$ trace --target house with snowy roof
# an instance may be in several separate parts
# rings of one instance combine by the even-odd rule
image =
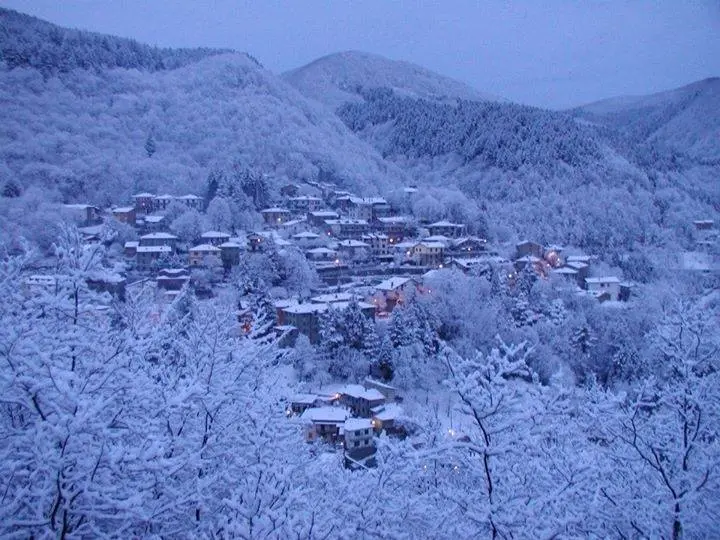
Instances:
[[[308,231],[303,231],[292,235],[291,239],[295,243],[300,247],[309,247],[316,246],[320,241],[320,235],[314,232]]]
[[[427,226],[427,227],[431,236],[441,235],[450,238],[460,238],[466,234],[466,226],[463,224],[455,223],[445,220],[432,223]]]
[[[378,433],[384,430],[389,434],[397,434],[401,432],[402,428],[400,424],[401,417],[403,416],[403,409],[398,403],[387,403],[375,407],[371,409],[372,423],[374,428]]]
[[[442,265],[445,257],[445,244],[438,242],[431,242],[422,240],[422,241],[414,244],[410,251],[410,259],[419,265],[436,267]]]
[[[266,225],[276,227],[281,225],[291,219],[291,213],[288,209],[277,207],[272,207],[261,210],[261,214]]]
[[[143,246],[141,245],[136,248],[136,266],[138,269],[145,270],[149,269],[154,263],[164,256],[168,256],[172,254],[172,247],[165,245],[161,245]]]
[[[300,416],[300,422],[304,425],[306,439],[309,443],[320,438],[332,442],[336,442],[340,437],[341,430],[344,426],[345,422],[351,415],[349,411],[343,407],[327,406],[321,407],[311,407],[306,409]]]
[[[371,409],[385,403],[386,398],[380,391],[375,388],[366,388],[360,385],[355,384],[351,384],[345,386],[340,392],[340,403],[349,408],[355,416],[369,418],[371,414]]]
[[[375,433],[372,421],[368,418],[348,418],[343,425],[343,444],[345,456],[345,465],[350,468],[354,468],[355,465],[370,466],[374,465],[375,444],[374,435]]]
[[[112,209],[111,212],[113,216],[117,221],[133,226],[136,224],[136,211],[134,207],[131,206],[127,207],[117,207]]]
[[[368,221],[364,219],[358,219],[343,218],[339,219],[325,220],[328,230],[327,230],[331,235],[341,239],[359,239],[370,230],[370,227]]]
[[[457,258],[467,258],[476,257],[480,254],[485,253],[487,248],[487,240],[476,237],[468,237],[466,236],[452,240],[448,249],[448,255]]]
[[[154,232],[143,235],[139,239],[139,246],[143,247],[148,246],[169,246],[174,252],[178,241],[178,237],[172,234],[164,232]]]
[[[379,310],[391,312],[396,305],[404,303],[410,293],[416,289],[418,284],[414,278],[398,276],[394,276],[381,282],[374,287],[375,292],[372,296],[372,303],[377,306]]]
[[[367,259],[370,254],[370,245],[367,243],[360,240],[350,239],[338,241],[336,246],[342,260],[345,262],[352,260],[363,259]]]
[[[339,254],[337,250],[324,247],[319,247],[310,249],[305,252],[307,258],[316,261],[335,261],[338,257]]]
[[[321,227],[325,226],[327,220],[336,220],[340,218],[340,216],[337,212],[330,210],[318,210],[314,211],[308,212],[307,217],[307,222],[311,225],[317,227]]]
[[[304,195],[292,197],[287,199],[288,208],[293,212],[298,213],[305,213],[317,210],[324,204],[323,200],[317,197]]]
[[[219,231],[207,231],[201,234],[201,243],[217,246],[230,240],[231,235],[227,233]]]
[[[221,255],[222,251],[219,247],[208,244],[201,244],[188,249],[188,259],[190,267],[196,267],[214,264],[221,264]]]
[[[385,217],[378,217],[374,222],[377,229],[378,229],[388,236],[388,244],[396,244],[402,242],[405,237],[413,235],[413,227],[411,218],[404,216],[387,216]]]
[[[588,292],[594,295],[601,301],[605,300],[618,301],[620,294],[620,279],[614,276],[604,276],[600,277],[591,277],[585,278],[585,281]]]
[[[132,198],[134,202],[134,207],[137,214],[144,214],[151,213],[154,209],[154,202],[155,196],[153,193],[145,192],[133,194]]]
[[[191,194],[181,196],[174,198],[189,208],[197,210],[201,210],[202,206],[203,199],[197,195]]]

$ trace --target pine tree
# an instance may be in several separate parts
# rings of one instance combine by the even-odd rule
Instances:
[[[156,151],[156,145],[155,140],[151,132],[148,136],[144,145],[144,148],[148,158],[152,157]]]

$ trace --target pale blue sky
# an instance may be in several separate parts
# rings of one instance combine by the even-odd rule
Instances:
[[[232,48],[249,52],[275,73],[300,66],[328,53],[346,50],[361,50],[416,63],[490,93],[532,105],[561,108],[619,95],[642,94],[669,89],[711,76],[720,76],[720,0],[599,0],[473,1],[465,0],[411,1],[369,0],[361,1],[297,0],[293,1],[191,0],[0,0],[0,4],[63,25],[134,38],[143,42],[165,46],[207,46]]]

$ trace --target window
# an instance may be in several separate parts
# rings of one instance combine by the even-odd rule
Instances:
[[[358,447],[359,445],[359,441],[355,440],[357,441],[354,441],[354,447]]]

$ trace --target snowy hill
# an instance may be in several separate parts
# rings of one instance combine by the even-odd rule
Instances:
[[[24,188],[37,186],[47,190],[47,195],[68,201],[87,200],[102,204],[118,201],[136,189],[202,193],[210,170],[240,163],[268,176],[276,186],[289,180],[316,179],[321,175],[360,192],[374,193],[405,181],[399,168],[387,164],[377,152],[357,138],[338,118],[242,53],[162,51],[121,39],[66,30],[3,9],[0,15],[14,24],[3,27],[0,43],[4,61],[0,66],[0,100],[3,104],[0,128],[0,184],[11,178]],[[42,47],[50,33],[63,45],[65,67],[56,65],[52,58],[41,68]],[[150,158],[145,151],[145,143],[152,136],[156,149]],[[120,63],[129,49],[136,52],[134,60]],[[91,54],[98,48],[109,52],[100,60]],[[157,61],[164,58],[166,62],[159,69]]]
[[[547,242],[569,243],[597,251],[660,241],[665,226],[680,230],[695,215],[712,212],[719,203],[717,185],[718,167],[686,160],[676,160],[656,145],[628,139],[611,126],[603,126],[568,113],[548,111],[514,104],[471,101],[443,103],[398,95],[389,89],[363,90],[364,101],[343,104],[336,112],[359,136],[376,147],[386,159],[404,168],[418,184],[433,188],[456,188],[482,205],[491,228],[500,236],[506,223],[521,235]]]
[[[501,101],[498,97],[482,93],[465,84],[443,76],[409,62],[390,60],[381,56],[361,52],[349,51],[326,56],[316,60],[307,65],[283,74],[283,78],[294,86],[305,95],[323,103],[334,110],[344,103],[362,101],[362,89],[389,88],[399,95],[411,97],[438,100],[457,99]]]
[[[113,68],[117,67],[138,69],[145,71],[156,71],[175,68],[195,62],[206,57],[231,51],[225,50],[200,48],[194,49],[175,49],[159,48],[141,44],[133,40],[108,36],[90,32],[62,28],[28,15],[6,9],[0,8],[0,64],[8,68],[25,67],[35,68],[47,75],[59,72],[67,72],[75,68],[92,69]]]
[[[612,98],[581,107],[576,111],[587,119],[619,130],[634,141],[641,143],[654,143],[670,150],[684,154],[692,159],[707,162],[720,160],[720,78],[716,77],[700,81],[674,90],[643,96]]]

